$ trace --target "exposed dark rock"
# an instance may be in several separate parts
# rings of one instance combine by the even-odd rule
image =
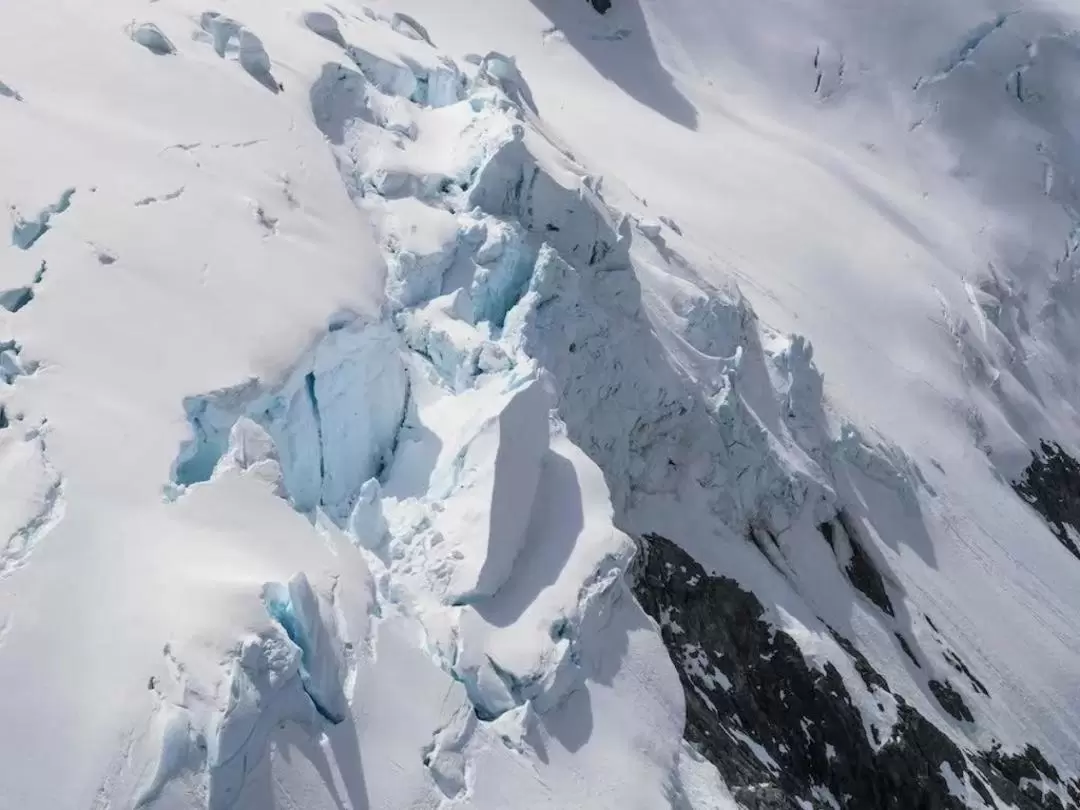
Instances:
[[[594,10],[601,14],[605,14],[612,7],[612,0],[587,0]]]
[[[642,606],[659,624],[662,637],[678,670],[686,697],[686,739],[717,767],[739,805],[750,810],[826,810],[834,800],[848,810],[960,810],[967,806],[951,793],[941,770],[946,765],[961,780],[968,778],[986,807],[996,807],[986,781],[1005,799],[1004,783],[1020,796],[1019,780],[1031,770],[997,754],[976,755],[975,764],[950,738],[894,693],[898,718],[889,738],[878,748],[869,741],[863,719],[837,669],[830,662],[819,668],[808,665],[795,641],[763,620],[764,608],[756,596],[724,576],[711,576],[676,544],[656,535],[645,538],[634,568],[634,593]],[[886,680],[846,637],[831,631],[872,694],[892,693]],[[1048,797],[1034,804],[1015,804],[1022,810],[1058,808]],[[1046,762],[1028,757],[1024,762]]]
[[[1080,786],[1075,779],[1066,784],[1062,782],[1060,774],[1038,749],[1030,744],[1018,754],[1003,754],[1000,743],[996,743],[991,749],[975,757],[975,762],[999,796],[1022,810],[1071,810],[1080,804]],[[1052,792],[1042,793],[1034,783],[1042,784],[1044,780],[1052,785],[1065,787],[1070,798],[1068,805]]]
[[[973,722],[974,718],[961,696],[950,683],[931,679],[928,684],[930,690],[944,710],[957,720]]]
[[[761,620],[764,610],[758,599],[729,578],[711,576],[672,542],[654,536],[645,541],[634,591],[645,610],[660,622],[663,637],[679,669],[687,700],[687,737],[720,771],[737,801],[751,810],[796,810],[806,805],[823,810],[830,805],[814,794],[814,788],[825,788],[846,808],[926,808],[936,810],[964,807],[950,793],[940,770],[947,761],[958,775],[967,771],[963,753],[941,732],[898,698],[899,719],[892,738],[876,751],[867,738],[863,720],[836,668],[827,663],[822,670],[808,666],[794,640]],[[887,682],[845,638],[834,635],[852,656],[857,671],[870,688],[887,690]],[[714,662],[732,688],[700,676],[702,655]],[[760,744],[780,767],[776,770],[761,762],[743,740],[747,737]],[[686,650],[694,650],[694,663],[686,662]]]
[[[905,636],[899,632],[894,633],[902,650],[915,665],[915,666],[921,670],[922,666],[910,646]]]
[[[878,688],[886,692],[890,691],[887,681],[873,668],[865,657],[849,640],[838,633],[830,627],[829,631],[834,639],[853,661],[856,670],[868,689]]]
[[[1080,559],[1080,549],[1072,538],[1080,535],[1080,464],[1056,443],[1042,441],[1040,453],[1033,453],[1033,459],[1019,480],[1013,484],[1014,490],[1043,516],[1061,543],[1076,557]],[[1068,532],[1071,527],[1073,536]]]
[[[959,656],[950,650],[945,650],[944,655],[946,660],[957,672],[966,676],[974,689],[988,698],[990,694],[982,682],[978,680]]]
[[[990,692],[985,686],[974,674],[957,653],[950,649],[940,630],[929,617],[924,615],[925,619],[933,631],[937,640],[943,647],[943,656],[946,661],[956,672],[965,676],[974,690],[986,697],[990,697]]]
[[[891,616],[895,615],[894,610],[884,585],[883,579],[857,541],[852,540],[852,548],[854,553],[850,564],[847,569],[852,584],[865,595],[884,612]]]
[[[864,548],[852,521],[846,511],[841,509],[833,521],[822,523],[818,529],[835,553],[839,553],[836,544],[842,540],[838,533],[842,531],[850,550],[850,558],[845,567],[845,571],[850,582],[876,606],[891,617],[896,615],[887,591],[884,580]]]

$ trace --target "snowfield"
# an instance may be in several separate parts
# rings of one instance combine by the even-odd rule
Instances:
[[[1080,172],[1080,13],[1063,3],[718,3],[701,0],[383,0],[305,4],[226,0],[211,9],[186,0],[43,0],[0,7],[0,196],[10,212],[10,237],[0,251],[0,810],[53,809],[674,808],[1076,808],[1080,800]]]

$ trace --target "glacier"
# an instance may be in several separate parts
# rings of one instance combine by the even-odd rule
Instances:
[[[0,721],[0,740],[0,807],[193,808],[587,807],[654,808],[1069,808],[1080,802],[1074,685],[1078,663],[1076,525],[1074,94],[1064,79],[1075,60],[1074,11],[1058,6],[995,9],[969,0],[881,9],[703,3],[383,0],[279,7],[239,0],[212,10],[186,0],[110,0],[91,10],[46,4],[0,11],[2,189],[12,222],[0,333]]]

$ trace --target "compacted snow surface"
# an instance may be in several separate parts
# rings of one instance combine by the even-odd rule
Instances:
[[[226,0],[210,8],[187,0],[11,1],[0,7],[0,195],[10,212],[10,237],[0,251],[0,808],[187,809],[609,808],[1066,807],[1080,800],[1080,472],[1080,388],[1079,13],[1066,4],[765,2],[686,0],[388,0],[365,5]]]

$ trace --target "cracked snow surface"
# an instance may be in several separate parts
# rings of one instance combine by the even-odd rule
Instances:
[[[0,325],[0,728],[22,727],[27,694],[42,713],[19,740],[0,734],[0,806],[187,809],[670,807],[675,809],[1076,808],[1080,803],[1074,674],[1080,663],[1080,468],[1075,460],[1076,256],[1071,120],[1044,102],[1074,98],[1057,76],[1075,61],[1073,30],[1048,12],[962,13],[930,38],[922,3],[895,17],[929,42],[912,58],[860,38],[841,26],[762,10],[756,28],[689,0],[671,4],[482,0],[468,13],[424,0],[269,9],[251,0],[209,9],[184,0],[113,1],[62,33],[48,12],[5,12],[29,41],[62,38],[89,65],[99,42],[116,62],[51,79],[38,48],[25,49],[0,92],[13,143],[56,160],[0,155],[11,222]],[[1025,158],[1005,168],[959,127],[966,93],[993,93]],[[1021,188],[1055,213],[1035,220],[1053,258],[1040,261],[1006,192]],[[843,116],[891,98],[895,141],[866,123],[856,144]],[[701,77],[745,77],[758,110],[723,91]],[[948,224],[913,212],[934,193],[959,206]],[[579,98],[599,97],[631,125],[615,134]],[[760,33],[769,24],[786,45],[777,59]],[[784,171],[815,192],[775,188]],[[37,775],[76,764],[68,781]],[[803,125],[836,148],[804,143]],[[967,136],[981,148],[952,154]]]

